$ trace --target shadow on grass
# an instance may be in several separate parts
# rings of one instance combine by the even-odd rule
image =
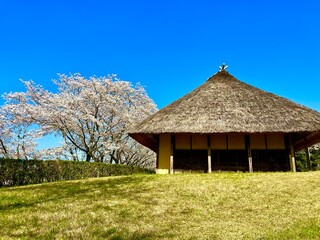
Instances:
[[[147,192],[150,188],[145,184],[153,179],[150,176],[138,175],[136,176],[108,177],[104,178],[64,181],[52,183],[48,183],[33,185],[18,187],[6,188],[0,189],[0,212],[13,210],[14,209],[34,207],[39,204],[44,204],[48,202],[56,202],[71,199],[77,199],[78,201],[91,199],[89,198],[96,194],[99,194],[99,198],[103,197],[108,198],[112,196],[131,199],[141,199],[135,197],[142,192]]]

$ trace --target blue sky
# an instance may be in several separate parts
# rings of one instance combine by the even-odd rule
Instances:
[[[285,97],[314,109],[320,111],[320,96],[319,92],[320,70],[320,0],[288,1],[277,0],[261,1],[245,0],[241,1],[187,0],[111,0],[70,1],[0,0],[0,93],[25,90],[19,79],[32,80],[48,89],[55,91],[50,79],[57,78],[57,73],[80,73],[85,76],[100,76],[116,73],[120,79],[140,83],[145,86],[149,95],[160,108],[184,95],[203,83],[206,79],[218,71],[218,66],[224,62],[229,66],[228,71],[238,79],[265,90]]]

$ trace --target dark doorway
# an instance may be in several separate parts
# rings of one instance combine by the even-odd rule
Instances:
[[[249,170],[248,163],[247,151],[245,150],[213,150],[212,153],[212,170],[215,171],[247,171]]]
[[[252,150],[253,166],[253,170],[256,171],[290,171],[290,167],[289,156],[288,152],[285,150]]]
[[[202,171],[207,172],[208,168],[208,158],[207,151],[205,150],[175,150],[174,155],[174,169]]]

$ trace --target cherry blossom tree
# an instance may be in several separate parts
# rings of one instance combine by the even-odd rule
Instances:
[[[0,156],[5,158],[26,159],[26,160],[31,159],[37,158],[37,153],[36,148],[37,144],[36,142],[37,138],[41,137],[38,131],[32,126],[32,122],[26,120],[22,108],[11,108],[11,104],[5,104],[0,110]],[[19,109],[19,116],[15,113]],[[24,115],[23,119],[20,117]]]
[[[133,86],[130,82],[119,80],[114,74],[107,77],[94,77],[85,78],[79,74],[67,75],[60,74],[58,80],[53,81],[57,88],[57,93],[47,91],[41,86],[36,84],[32,81],[27,81],[23,82],[26,88],[26,92],[14,93],[7,94],[6,97],[10,102],[8,105],[15,113],[18,118],[22,118],[27,122],[31,122],[40,126],[39,134],[48,134],[55,133],[62,137],[64,143],[63,147],[58,149],[67,153],[71,159],[75,160],[84,155],[84,160],[88,161],[92,161],[133,164],[145,164],[146,159],[150,159],[151,153],[143,147],[138,145],[126,134],[126,130],[131,126],[156,111],[156,107],[154,103],[148,96],[144,88],[139,85]]]
[[[10,157],[9,156],[8,151],[8,139],[10,139],[9,135],[9,131],[7,129],[5,125],[5,119],[4,115],[0,113],[0,156],[6,158]]]

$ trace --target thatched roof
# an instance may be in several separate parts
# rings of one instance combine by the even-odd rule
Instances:
[[[129,134],[139,141],[142,135],[156,135],[162,133],[232,133],[238,132],[247,133],[280,132],[287,133],[310,132],[316,132],[320,131],[320,113],[304,106],[295,103],[287,99],[268,92],[264,91],[240,81],[223,69],[211,77],[203,84],[190,93],[177,100],[160,110],[143,121],[130,130]]]

